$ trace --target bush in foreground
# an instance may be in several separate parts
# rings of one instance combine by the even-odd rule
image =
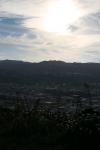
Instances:
[[[78,113],[55,112],[51,113],[50,111],[41,111],[33,110],[29,112],[26,112],[22,110],[12,110],[5,108],[0,108],[0,148],[4,150],[10,150],[14,149],[15,150],[27,150],[31,149],[44,150],[87,150],[92,149],[96,150],[99,149],[100,129],[100,113],[96,112],[91,109],[86,110]]]

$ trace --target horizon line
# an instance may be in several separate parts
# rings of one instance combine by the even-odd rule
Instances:
[[[14,61],[28,63],[35,63],[39,64],[37,63],[50,62],[58,62],[67,63],[65,64],[70,63],[76,63],[79,64],[77,63],[88,64],[100,64],[100,62],[77,62],[79,61],[75,62],[76,61],[71,62],[59,60],[49,60],[35,61],[28,61],[24,60],[10,59],[0,59],[0,63],[2,61]]]

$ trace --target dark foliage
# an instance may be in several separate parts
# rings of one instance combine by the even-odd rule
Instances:
[[[43,111],[41,112],[37,110],[36,109],[29,112],[26,112],[22,110],[17,108],[14,110],[12,110],[4,108],[0,108],[0,148],[4,150],[27,150],[31,149],[44,150],[92,150],[90,149],[98,150],[100,147],[99,141],[100,137],[100,113],[92,110],[93,109],[88,109],[83,111],[79,113],[53,112],[53,113],[49,111]]]

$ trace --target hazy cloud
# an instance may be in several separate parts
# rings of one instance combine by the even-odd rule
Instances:
[[[99,58],[100,54],[100,49],[99,51],[100,46],[99,42],[100,36],[100,0],[76,0],[75,2],[78,7],[82,10],[82,14],[79,19],[72,23],[67,30],[65,35],[61,35],[53,33],[45,32],[47,31],[42,30],[42,24],[43,18],[46,14],[47,9],[51,2],[54,2],[54,0],[12,0],[14,1],[8,0],[1,0],[0,3],[0,59],[20,59],[30,61],[38,61],[54,59],[59,60],[59,59],[65,61],[93,61],[100,62]]]
[[[81,18],[76,22],[74,22],[76,23],[72,25],[68,28],[72,31],[70,32],[79,32],[76,34],[87,34],[85,35],[92,34],[100,34],[100,12],[96,12],[98,13],[92,13],[85,16]]]

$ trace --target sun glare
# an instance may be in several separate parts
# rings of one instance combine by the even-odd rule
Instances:
[[[70,24],[77,20],[80,16],[81,12],[80,11],[77,7],[73,1],[74,0],[57,0],[51,4],[48,8],[47,12],[44,19],[44,29],[49,32],[61,33],[62,34],[66,33],[68,28]]]

